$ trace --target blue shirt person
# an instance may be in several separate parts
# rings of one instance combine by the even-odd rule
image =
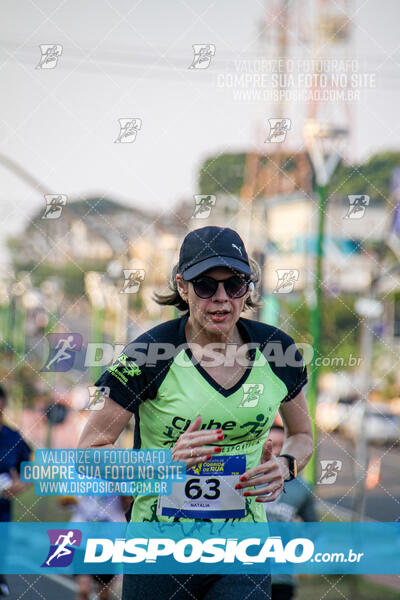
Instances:
[[[7,522],[11,520],[11,501],[15,496],[23,491],[28,484],[21,481],[19,475],[21,463],[30,459],[31,449],[23,439],[19,432],[10,428],[3,423],[4,410],[7,402],[7,397],[4,388],[0,385],[0,522]],[[9,596],[10,593],[8,585],[4,575],[0,574],[0,596]],[[2,541],[2,551],[6,553],[7,542],[4,538]]]
[[[3,416],[6,403],[6,393],[0,385],[0,522],[11,521],[11,502],[14,497],[25,489],[26,484],[20,481],[19,473],[21,462],[30,460],[31,449],[22,437],[19,432],[3,424]]]

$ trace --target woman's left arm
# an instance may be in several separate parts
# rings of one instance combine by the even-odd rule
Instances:
[[[298,471],[302,470],[311,458],[313,451],[313,442],[311,421],[305,396],[304,391],[301,391],[296,397],[289,401],[281,404],[280,411],[285,427],[285,441],[280,454],[288,454],[294,456],[297,462]],[[285,479],[289,476],[288,461],[284,458],[278,458]]]
[[[257,496],[256,501],[263,502],[269,502],[275,500],[282,492],[285,479],[289,477],[288,460],[284,457],[275,457],[272,452],[272,442],[268,440],[264,443],[260,464],[244,473],[241,477],[236,489],[246,489],[244,496]],[[280,454],[289,454],[295,457],[297,462],[299,472],[308,463],[313,451],[313,443],[311,422],[304,393],[302,390],[298,395],[288,402],[281,404],[280,412],[285,425],[286,439]],[[256,485],[261,487],[252,489]]]

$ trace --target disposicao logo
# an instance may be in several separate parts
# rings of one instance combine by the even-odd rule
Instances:
[[[268,559],[272,559],[279,563],[300,563],[308,561],[314,553],[314,545],[312,541],[306,538],[291,539],[285,546],[280,537],[271,536],[263,542],[260,538],[250,538],[239,541],[235,539],[217,538],[207,539],[203,542],[196,538],[187,538],[177,541],[167,538],[137,538],[112,540],[105,538],[88,538],[84,558],[84,563],[104,563],[108,561],[126,563],[154,563],[161,557],[173,557],[178,563],[193,563],[198,561],[202,563],[232,563],[238,561],[248,565],[258,563],[263,563]],[[246,553],[252,547],[251,554]]]

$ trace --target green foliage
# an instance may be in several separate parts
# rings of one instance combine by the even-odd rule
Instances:
[[[331,197],[346,199],[349,194],[368,194],[375,205],[384,204],[390,196],[390,182],[393,171],[396,167],[400,167],[400,152],[386,151],[372,156],[364,164],[347,165],[341,164],[336,171],[328,188],[328,192]],[[246,156],[245,152],[235,154],[224,154],[207,158],[200,167],[198,186],[201,194],[210,194],[227,193],[238,196],[244,181]],[[296,167],[293,157],[289,157],[284,164],[284,170],[289,172]],[[268,156],[261,156],[261,165],[266,164],[268,160]]]
[[[33,485],[31,485],[21,493],[16,501],[14,501],[12,510],[13,514],[13,520],[17,522],[36,522],[62,522],[69,521],[71,513],[67,509],[62,507],[59,502],[60,498],[57,496],[39,496],[35,494]]]
[[[337,298],[335,297],[327,298],[323,299],[322,326],[323,335],[321,341],[321,352],[323,357],[328,356],[333,357],[342,357],[346,360],[350,353],[357,356],[359,346],[358,327],[359,319],[353,308],[355,297],[350,295],[342,295]]]
[[[200,169],[198,186],[200,194],[209,194],[226,193],[234,195],[238,195],[243,184],[246,154],[244,153],[236,154],[223,154],[219,156],[206,159]]]
[[[246,158],[246,153],[239,153],[235,154],[222,154],[218,156],[207,158],[201,166],[199,175],[198,184],[199,190],[201,194],[225,194],[239,195],[244,182]],[[296,167],[295,161],[293,155],[287,155],[282,167],[283,170],[289,172]],[[259,169],[267,164],[269,159],[268,156],[262,155],[259,158]]]
[[[145,307],[142,295],[139,290],[139,293],[134,294],[130,294],[129,299],[129,308],[139,314],[143,311]]]
[[[342,370],[347,363],[350,354],[354,357],[359,356],[359,335],[358,318],[353,308],[355,297],[351,295],[341,295],[337,297],[324,298],[323,302],[322,321],[321,358],[328,357],[332,359],[343,359],[343,365],[338,361],[337,365],[321,366],[321,371]],[[294,338],[295,342],[313,343],[310,333],[310,310],[303,297],[298,297],[296,301],[286,301],[281,304],[281,328]]]
[[[393,171],[396,167],[400,167],[400,152],[392,152],[388,151],[371,156],[369,160],[362,164],[347,166],[341,164],[336,171],[329,186],[328,191],[329,196],[336,198],[346,198],[350,194],[364,194],[369,195],[374,205],[381,205],[385,204],[390,196],[390,188],[391,178]]]
[[[310,310],[303,295],[293,295],[293,298],[289,297],[286,299],[280,299],[280,327],[287,333],[297,342],[311,343],[311,337],[309,333],[310,325]]]

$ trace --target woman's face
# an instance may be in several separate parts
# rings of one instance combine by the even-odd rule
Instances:
[[[222,283],[220,283],[216,292],[212,297],[205,299],[198,297],[195,292],[192,283],[183,280],[178,273],[177,278],[178,291],[185,301],[189,304],[190,314],[193,323],[196,323],[204,333],[214,336],[225,336],[232,332],[238,319],[244,307],[245,302],[250,293],[248,290],[243,297],[235,299],[228,296]],[[235,273],[227,267],[215,267],[202,274],[220,280],[228,279]]]

